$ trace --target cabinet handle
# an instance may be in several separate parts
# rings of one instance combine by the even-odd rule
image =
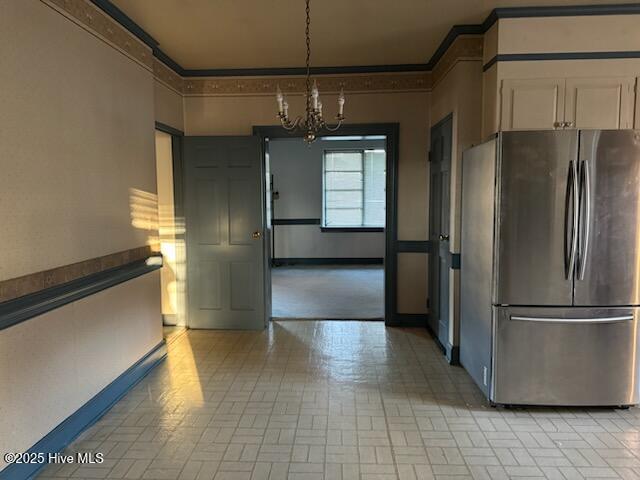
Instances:
[[[555,128],[559,128],[563,126],[563,122],[560,122],[556,121],[556,123],[555,121],[553,125],[554,127]]]
[[[567,128],[572,128],[573,126],[573,122],[564,122],[564,127]]]

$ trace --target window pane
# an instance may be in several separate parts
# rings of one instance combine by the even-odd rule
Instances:
[[[325,226],[362,226],[362,209],[333,209],[327,208],[325,211]]]
[[[364,222],[366,226],[383,227],[385,226],[385,202],[367,202],[365,205],[365,218]]]
[[[325,191],[334,190],[362,190],[363,186],[363,175],[359,172],[325,172]]]
[[[326,151],[324,157],[324,226],[354,227],[369,226],[384,226],[385,218],[385,181],[386,155],[384,150],[372,150],[353,151]]]
[[[325,171],[362,171],[362,152],[327,152],[325,162]]]
[[[353,208],[362,209],[363,205],[362,191],[326,191],[325,196],[325,204],[326,208]]]
[[[385,190],[386,178],[386,152],[383,150],[369,150],[365,152],[365,170],[364,193],[365,200],[364,209],[364,224],[367,226],[385,226],[385,212],[386,194]]]

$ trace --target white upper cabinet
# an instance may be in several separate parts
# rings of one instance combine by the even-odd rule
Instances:
[[[637,93],[639,88],[640,90],[640,78],[639,76],[636,80],[636,102],[635,119],[635,123],[634,128],[636,129],[640,129],[640,101],[638,101],[638,98]]]
[[[502,86],[501,130],[519,130],[573,128],[598,129],[620,129],[633,128],[635,103],[635,77],[615,77],[591,78],[582,78],[514,79],[504,79]]]
[[[569,78],[566,82],[566,93],[564,121],[569,123],[571,128],[597,129],[624,129],[633,128],[635,77],[617,77],[615,78]]]
[[[561,121],[564,113],[565,89],[565,79],[509,79],[503,81],[502,89],[501,130],[528,130],[553,129],[556,124]]]

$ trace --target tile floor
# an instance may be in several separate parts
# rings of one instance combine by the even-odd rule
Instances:
[[[101,465],[47,467],[39,478],[213,479],[218,480],[247,479],[335,480],[358,479],[444,480],[545,478],[562,480],[607,478],[640,479],[640,409],[495,409],[488,407],[463,369],[447,365],[431,338],[421,329],[386,329],[382,323],[356,322],[281,321],[262,332],[188,331],[169,346],[169,357],[70,447],[70,451],[104,452],[107,461]]]
[[[186,328],[182,326],[171,326],[163,325],[163,336],[168,345],[171,343],[178,338],[178,337],[186,332]]]

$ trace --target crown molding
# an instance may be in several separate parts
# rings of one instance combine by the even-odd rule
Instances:
[[[633,15],[640,14],[640,3],[628,3],[624,4],[592,5],[546,6],[514,7],[503,7],[494,9],[481,25],[485,32],[500,19],[517,18],[552,17],[579,16],[584,16]]]
[[[185,69],[162,50],[158,41],[149,34],[109,0],[40,0],[54,8],[153,72],[156,79],[177,93],[184,95],[210,95],[271,94],[278,83],[290,92],[303,91],[305,68]],[[319,75],[318,80],[325,90],[338,91],[341,87],[350,92],[369,91],[426,91],[439,82],[458,61],[482,59],[482,37],[499,19],[562,16],[625,15],[640,14],[640,3],[627,4],[495,8],[480,25],[453,25],[428,62],[420,64],[312,67],[311,74]]]
[[[302,76],[306,75],[306,67],[281,67],[277,68],[253,68],[231,69],[215,69],[183,70],[184,74],[183,76],[187,78],[202,77],[233,77],[254,76],[258,77],[271,76]],[[430,70],[428,64],[403,64],[381,65],[344,66],[310,67],[310,74],[315,75],[356,74],[385,73],[394,73],[425,72]]]
[[[631,4],[553,6],[537,7],[510,7],[494,9],[481,24],[471,25],[456,25],[452,27],[427,63],[418,64],[351,66],[315,67],[310,70],[313,75],[416,72],[426,72],[434,70],[449,48],[460,35],[482,35],[500,19],[514,18],[563,16],[623,15],[640,14],[640,2]],[[154,55],[181,77],[226,77],[303,75],[307,72],[304,67],[277,68],[219,69],[185,69],[163,51],[156,40],[109,0],[89,0],[152,49]]]

